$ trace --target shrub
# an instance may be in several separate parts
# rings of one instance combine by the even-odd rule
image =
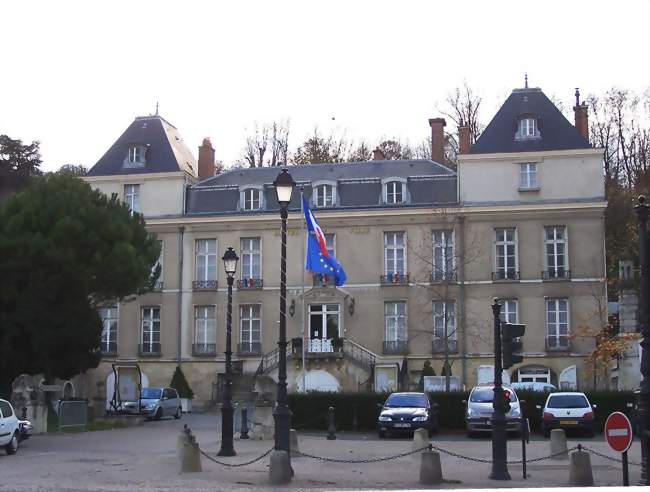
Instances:
[[[177,366],[173,375],[170,385],[170,387],[176,389],[178,393],[180,398],[193,399],[194,395],[193,391],[190,387],[180,366]]]

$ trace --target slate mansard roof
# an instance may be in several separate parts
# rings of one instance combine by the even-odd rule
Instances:
[[[375,160],[363,162],[334,164],[312,164],[287,167],[297,185],[289,209],[300,210],[300,187],[303,187],[305,196],[309,199],[312,194],[312,186],[322,182],[336,185],[337,204],[328,210],[444,205],[453,205],[457,203],[456,172],[431,160],[404,160],[400,161]],[[278,206],[273,182],[281,171],[280,167],[235,169],[203,181],[188,189],[186,211],[187,215],[277,212]],[[398,205],[382,203],[382,184],[391,177],[406,183],[407,203]],[[260,210],[253,212],[240,210],[240,191],[256,187],[262,189],[265,206]]]
[[[137,117],[120,137],[88,172],[87,176],[102,176],[172,172],[184,171],[194,176],[197,175],[197,162],[185,144],[177,129],[163,118],[158,115]],[[142,146],[146,148],[146,162],[140,166],[130,166],[126,164],[129,148],[134,146]]]
[[[591,148],[590,144],[545,95],[539,88],[525,88],[514,90],[493,118],[479,138],[471,148],[470,154],[523,152],[561,150]],[[540,134],[540,138],[514,139],[517,128],[518,119],[526,114],[535,117]]]

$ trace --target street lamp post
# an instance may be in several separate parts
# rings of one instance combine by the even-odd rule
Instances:
[[[502,354],[501,323],[500,316],[501,306],[496,297],[492,306],[494,326],[494,347],[495,355],[494,378],[493,415],[491,420],[492,430],[492,470],[489,478],[495,480],[511,480],[507,465],[507,455],[506,410],[506,405],[505,394],[502,385],[502,371],[503,373]]]
[[[638,221],[639,243],[639,253],[641,274],[640,279],[640,330],[642,337],[640,344],[642,348],[640,365],[641,381],[637,401],[638,416],[640,421],[641,433],[642,462],[641,485],[650,485],[650,371],[650,262],[648,256],[650,254],[647,224],[650,206],[646,203],[646,199],[642,194],[638,199],[638,203],[635,207]]]
[[[275,426],[275,450],[285,451],[290,457],[290,434],[291,412],[288,405],[287,389],[286,354],[287,350],[286,327],[286,253],[288,208],[295,183],[287,169],[283,169],[276,179],[273,184],[276,190],[277,199],[280,206],[281,224],[281,254],[280,277],[280,320],[278,345],[279,355],[278,381],[277,386],[276,406],[273,413]]]
[[[231,338],[232,326],[232,291],[237,264],[239,259],[232,247],[229,247],[225,253],[222,259],[227,277],[228,293],[226,335],[226,371],[225,376],[224,399],[221,411],[222,417],[222,441],[220,450],[217,456],[236,456],[233,443],[233,419],[232,390],[232,364],[231,357],[232,353],[231,348],[232,342]]]

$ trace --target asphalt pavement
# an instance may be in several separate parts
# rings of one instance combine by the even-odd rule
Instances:
[[[16,456],[0,455],[0,490],[117,490],[259,490],[268,488],[268,457],[246,467],[225,467],[202,457],[203,473],[179,474],[180,467],[177,451],[177,439],[185,423],[196,436],[201,449],[214,457],[219,448],[220,436],[219,414],[192,414],[178,421],[172,419],[146,423],[139,427],[71,434],[52,434],[34,437],[24,442]],[[339,432],[336,440],[327,440],[325,432],[299,432],[299,451],[322,459],[302,457],[291,458],[295,476],[288,489],[302,490],[421,489],[418,483],[420,457],[416,454],[381,462],[357,463],[352,462],[382,458],[410,452],[414,444],[407,438],[378,439],[376,433]],[[521,464],[509,466],[512,481],[498,482],[487,479],[492,465],[479,461],[491,458],[491,440],[487,437],[468,439],[462,433],[435,435],[431,443],[441,449],[441,460],[445,482],[439,488],[556,487],[568,484],[568,460],[544,460],[528,464],[528,478],[523,480]],[[596,485],[621,485],[621,464],[592,454],[591,461]],[[230,464],[244,463],[261,455],[273,447],[273,441],[235,440],[237,456],[217,459]],[[592,439],[569,436],[569,448],[579,443],[614,459],[621,457],[610,450],[600,435]],[[550,454],[550,443],[541,436],[534,436],[527,450],[528,459],[542,458]],[[636,441],[629,452],[631,484],[637,484],[640,478],[640,446]],[[512,437],[508,442],[508,458],[513,461],[521,458],[521,441]],[[344,460],[349,462],[331,462],[326,459]]]

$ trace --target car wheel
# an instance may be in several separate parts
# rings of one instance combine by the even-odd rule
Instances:
[[[180,419],[182,415],[182,411],[181,407],[178,407],[176,412],[174,416],[174,417],[176,420]]]
[[[161,419],[163,414],[162,410],[163,409],[159,407],[156,412],[154,417],[156,421]]]
[[[19,445],[19,441],[18,434],[16,431],[13,436],[10,442],[5,446],[5,450],[8,455],[13,455],[17,453]]]
[[[379,429],[378,434],[379,439],[383,439],[387,436],[386,435],[385,431],[380,430]]]

